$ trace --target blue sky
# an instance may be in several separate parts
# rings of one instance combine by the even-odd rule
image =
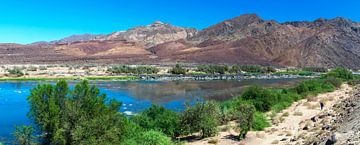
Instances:
[[[313,20],[320,17],[325,18],[332,18],[338,16],[346,17],[354,20],[360,22],[360,0],[0,0],[0,42],[29,43],[42,40],[47,41],[59,39],[73,34],[94,33],[92,34],[109,33],[120,30],[125,30],[132,27],[142,25],[146,25],[158,20],[180,26],[191,27],[201,29],[217,23],[224,20],[238,16],[245,13],[255,13],[265,19],[273,19],[280,22],[298,20]]]

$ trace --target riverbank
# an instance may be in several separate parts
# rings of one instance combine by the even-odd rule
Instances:
[[[132,75],[110,76],[43,76],[45,75],[38,76],[34,76],[14,77],[16,76],[10,77],[0,77],[0,81],[46,81],[67,80],[116,80],[150,80],[161,81],[184,80],[235,80],[258,79],[309,79],[319,77],[319,75],[305,76],[298,75],[278,74],[241,74],[237,75]]]
[[[74,65],[75,66],[67,65],[5,65],[0,67],[0,81],[30,81],[34,80],[38,81],[45,80],[60,80],[58,79],[73,80],[85,79],[92,80],[169,80],[229,80],[252,79],[272,79],[295,78],[313,78],[319,76],[324,73],[317,73],[308,71],[304,71],[300,69],[293,70],[289,70],[286,68],[270,69],[273,71],[265,71],[264,69],[270,67],[250,66],[244,68],[250,70],[244,71],[237,67],[233,66],[213,66],[183,67],[177,68],[185,72],[179,74],[171,70],[175,68],[167,66],[163,66],[119,65],[100,66],[92,65],[84,65],[80,66]]]
[[[333,92],[322,94],[298,101],[294,103],[288,108],[277,114],[272,120],[272,126],[264,130],[266,131],[250,131],[247,136],[247,138],[241,141],[238,140],[237,137],[239,133],[234,122],[228,124],[218,128],[221,130],[217,136],[187,143],[189,145],[206,145],[215,143],[221,145],[230,145],[247,144],[251,145],[254,144],[258,145],[281,144],[305,144],[310,141],[313,137],[322,132],[324,132],[323,129],[329,129],[324,125],[325,121],[332,121],[325,117],[317,123],[311,121],[314,116],[318,116],[326,112],[333,112],[337,108],[332,107],[340,102],[341,102],[350,97],[353,89],[350,85],[344,84],[338,89]],[[320,100],[326,102],[325,108],[324,110],[320,110],[319,102]]]

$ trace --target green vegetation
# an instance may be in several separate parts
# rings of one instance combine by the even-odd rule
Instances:
[[[165,136],[162,132],[150,130],[142,133],[134,138],[128,139],[126,140],[121,144],[126,145],[171,145],[173,144],[170,138]]]
[[[272,73],[277,71],[272,67],[252,66],[235,66],[217,65],[201,65],[197,67],[196,71],[203,72],[207,74],[239,74],[243,72],[250,73]]]
[[[324,73],[328,71],[326,68],[322,67],[305,67],[304,66],[303,71],[311,72],[315,72]]]
[[[135,80],[139,79],[138,77],[134,76],[90,76],[88,77],[14,77],[8,77],[0,78],[0,81],[49,81],[66,80]]]
[[[35,138],[34,134],[33,136],[34,130],[31,126],[17,126],[15,131],[14,135],[16,139],[20,145],[35,145],[34,138],[35,140]],[[1,145],[1,142],[0,144]]]
[[[344,68],[340,67],[339,67],[335,69],[326,74],[325,77],[332,77],[340,79],[344,81],[346,81],[354,79],[354,76],[351,71],[348,70]]]
[[[187,73],[188,70],[184,68],[179,64],[176,64],[169,72],[172,74],[183,74],[183,75]]]
[[[197,71],[206,73],[207,74],[224,74],[229,71],[229,70],[228,66],[222,65],[202,65],[197,67]]]
[[[155,74],[159,72],[159,69],[155,67],[149,66],[141,66],[133,67],[125,65],[116,65],[118,66],[114,66],[108,69],[108,72],[110,72],[114,74]]]
[[[218,132],[218,126],[222,124],[226,124],[230,121],[236,121],[240,131],[239,138],[241,139],[245,138],[248,131],[253,130],[262,130],[270,125],[269,121],[266,116],[267,112],[271,112],[276,113],[288,107],[295,101],[306,98],[311,95],[332,91],[346,81],[350,81],[355,78],[350,71],[342,68],[337,68],[324,75],[320,78],[304,81],[293,88],[279,89],[268,89],[257,86],[253,86],[246,89],[242,95],[220,104],[212,101],[202,102],[197,102],[194,106],[187,105],[185,110],[180,113],[174,112],[155,105],[134,116],[129,118],[118,111],[121,103],[114,100],[110,100],[106,99],[106,95],[100,93],[98,88],[89,85],[88,81],[82,81],[76,85],[74,89],[70,90],[67,83],[63,80],[54,85],[40,85],[33,89],[28,99],[30,106],[29,116],[35,123],[41,134],[39,139],[34,138],[32,127],[17,127],[14,134],[19,144],[30,145],[39,140],[40,144],[57,144],[61,145],[72,144],[116,144],[135,145],[140,144],[151,145],[155,144],[164,145],[176,144],[171,141],[180,136],[192,135],[194,133],[200,133],[201,138],[215,136]],[[297,116],[302,114],[294,112]]]
[[[55,86],[49,85],[40,85],[32,90],[28,99],[30,106],[29,116],[36,124],[42,133],[41,138],[42,144],[119,144],[128,138],[135,137],[141,129],[131,122],[127,120],[127,118],[118,112],[121,103],[114,100],[106,100],[105,94],[100,94],[99,90],[94,86],[90,86],[87,81],[83,81],[75,86],[74,90],[70,90],[66,82],[64,81],[59,81]]]
[[[10,76],[14,76],[19,77],[24,76],[24,74],[22,70],[24,70],[18,67],[14,67],[16,68],[10,69],[7,70]]]
[[[171,137],[174,138],[180,135],[180,128],[179,124],[180,122],[180,118],[179,114],[173,111],[165,109],[166,108],[154,105],[149,108],[149,109],[145,110],[141,113],[133,117],[132,120],[140,126],[147,130],[158,130]]]
[[[218,131],[217,128],[220,123],[220,113],[219,106],[214,102],[209,101],[211,102],[199,102],[194,106],[190,106],[188,105],[183,113],[182,112],[180,124],[182,133],[186,135],[201,131],[200,132],[201,135],[204,139],[204,137],[208,137],[216,135]]]

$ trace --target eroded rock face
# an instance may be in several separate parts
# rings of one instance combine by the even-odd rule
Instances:
[[[197,29],[184,28],[175,26],[157,21],[152,24],[145,26],[136,27],[123,32],[116,32],[107,36],[106,36],[102,39],[109,40],[125,40],[129,41],[136,42],[143,44],[147,47],[151,47],[160,44],[164,43],[178,40],[182,39],[186,39],[191,37],[197,33]]]

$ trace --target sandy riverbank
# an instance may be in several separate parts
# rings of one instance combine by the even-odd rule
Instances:
[[[327,132],[330,132],[332,126],[325,126],[332,123],[335,120],[331,117],[337,117],[334,114],[336,108],[333,106],[349,98],[352,94],[353,88],[346,84],[344,84],[340,88],[333,92],[318,95],[314,97],[309,97],[312,99],[304,99],[294,103],[292,106],[284,110],[280,113],[278,113],[274,120],[278,119],[282,121],[273,121],[272,127],[266,128],[265,131],[253,131],[249,132],[247,138],[241,141],[236,140],[237,132],[234,123],[226,126],[222,126],[220,130],[222,130],[218,136],[197,141],[186,143],[189,145],[201,145],[214,144],[215,141],[220,145],[240,145],[238,144],[247,145],[264,145],[277,144],[286,145],[305,144],[310,141],[319,134]],[[320,111],[319,102],[320,100],[326,102],[325,109]],[[315,122],[311,121],[315,116],[324,115]],[[331,116],[329,117],[322,114],[324,114]]]

